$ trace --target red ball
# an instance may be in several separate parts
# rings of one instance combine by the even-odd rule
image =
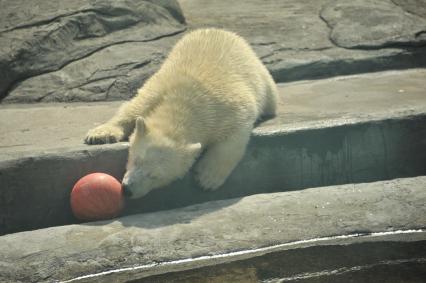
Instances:
[[[102,173],[94,173],[85,176],[78,181],[74,186],[71,193],[71,207],[74,214],[78,219],[87,221],[111,219],[118,216],[123,206],[122,188],[120,182],[110,175]]]

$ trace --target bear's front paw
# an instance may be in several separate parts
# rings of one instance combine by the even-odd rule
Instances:
[[[207,191],[217,190],[225,181],[229,174],[229,172],[225,172],[220,165],[209,166],[201,160],[200,164],[196,168],[196,178],[203,189]]]
[[[98,144],[111,143],[115,143],[122,140],[124,135],[123,130],[119,127],[106,124],[104,124],[90,130],[89,131],[86,136],[85,141],[86,144]]]

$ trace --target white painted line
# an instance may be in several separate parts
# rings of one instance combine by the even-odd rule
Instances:
[[[242,255],[255,254],[261,252],[266,252],[285,247],[293,246],[308,243],[315,243],[332,240],[343,239],[347,239],[361,237],[378,237],[382,236],[395,235],[426,232],[426,230],[422,229],[417,229],[415,230],[402,230],[368,233],[360,233],[345,235],[334,236],[318,238],[309,239],[297,241],[265,247],[254,249],[245,250],[222,254],[207,256],[202,256],[194,258],[189,258],[171,261],[135,266],[124,268],[114,269],[98,273],[90,274],[63,281],[55,281],[65,283],[72,282],[116,273],[122,273],[122,272],[139,270],[148,269],[153,267],[166,266],[171,266],[184,263],[195,262],[214,259],[224,258]]]

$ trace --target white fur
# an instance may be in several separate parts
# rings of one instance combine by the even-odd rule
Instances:
[[[203,29],[191,32],[182,38],[175,46],[158,72],[150,78],[131,101],[124,103],[115,116],[108,122],[88,132],[86,142],[90,144],[121,141],[130,136],[134,128],[136,120],[139,116],[137,129],[130,139],[129,161],[123,182],[133,193],[133,197],[139,197],[153,189],[162,186],[184,175],[192,165],[203,149],[205,152],[196,166],[197,178],[204,189],[215,189],[221,186],[243,156],[254,122],[262,116],[275,116],[277,92],[275,83],[267,70],[244,39],[234,33],[217,29]],[[155,181],[150,180],[153,171]]]

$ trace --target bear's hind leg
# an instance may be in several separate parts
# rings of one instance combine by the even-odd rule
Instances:
[[[251,133],[251,128],[247,129],[241,130],[229,137],[225,140],[209,147],[197,164],[195,169],[198,181],[204,190],[214,190],[220,187],[225,181],[231,173],[243,156]]]
[[[277,87],[275,83],[271,77],[268,79],[265,97],[265,102],[262,111],[261,117],[264,119],[271,118],[276,116],[277,107],[278,99],[278,92]]]

